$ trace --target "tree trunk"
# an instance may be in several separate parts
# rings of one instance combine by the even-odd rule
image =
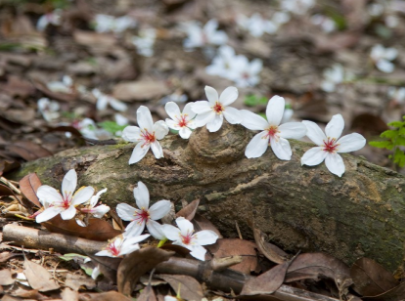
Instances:
[[[252,238],[252,232],[249,225],[252,221],[275,243],[287,251],[322,251],[335,256],[350,264],[359,257],[371,257],[393,271],[401,264],[404,256],[405,228],[405,204],[402,191],[405,187],[405,178],[395,172],[375,165],[351,155],[343,155],[347,172],[340,178],[330,173],[323,164],[315,167],[304,167],[300,165],[300,158],[312,145],[291,140],[293,155],[291,161],[282,161],[276,158],[270,149],[259,159],[246,159],[243,151],[254,133],[239,126],[224,125],[218,133],[209,133],[205,127],[195,131],[189,141],[173,136],[164,139],[161,143],[164,150],[164,158],[158,160],[150,153],[140,162],[130,166],[128,162],[134,145],[99,146],[65,151],[54,156],[27,163],[10,177],[18,179],[31,172],[36,172],[44,183],[59,188],[62,177],[70,168],[75,168],[79,175],[79,184],[93,186],[100,190],[105,187],[109,189],[102,197],[102,201],[114,207],[120,202],[135,203],[132,191],[139,181],[143,181],[149,189],[152,201],[167,199],[173,201],[179,206],[182,199],[189,202],[197,198],[201,200],[200,212],[210,219],[219,228],[223,235],[233,237],[237,235],[235,224],[237,222],[245,238]]]

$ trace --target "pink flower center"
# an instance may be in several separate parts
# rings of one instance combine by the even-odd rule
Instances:
[[[246,80],[249,79],[249,74],[246,72],[245,71],[242,75],[242,78]]]
[[[149,144],[150,144],[156,141],[156,137],[154,132],[152,133],[148,133],[150,132],[146,129],[144,129],[141,133],[142,140],[144,140],[144,142],[143,146]]]
[[[329,138],[328,136],[327,141],[323,141],[324,143],[324,151],[327,152],[332,153],[336,152],[337,148],[340,145],[336,143],[336,139],[334,138]]]
[[[149,211],[142,208],[140,212],[135,212],[134,215],[135,216],[134,220],[136,220],[140,225],[143,221],[147,222],[150,218],[150,216]]]
[[[114,241],[110,243],[106,248],[106,250],[110,252],[112,255],[117,257],[120,256],[120,249],[118,248],[117,247],[114,243]]]
[[[192,233],[186,232],[188,233],[184,236],[185,235],[181,235],[182,243],[186,245],[187,245],[191,244],[192,238]]]
[[[217,114],[221,114],[224,110],[224,109],[223,105],[219,102],[217,101],[215,105],[214,104],[213,109]]]
[[[187,123],[186,116],[182,115],[181,115],[180,119],[178,121],[178,126],[181,127],[186,127],[188,122]]]
[[[270,126],[270,127],[266,129],[267,133],[264,138],[270,139],[272,137],[277,139],[278,137],[278,133],[281,131],[279,131],[277,126]]]
[[[64,196],[61,206],[62,208],[67,209],[70,207],[71,203],[71,194],[73,193],[69,192],[66,192],[65,190],[64,195]]]

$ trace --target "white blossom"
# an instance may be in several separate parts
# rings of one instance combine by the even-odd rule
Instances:
[[[263,131],[254,136],[247,146],[245,152],[245,156],[248,158],[256,158],[262,156],[270,145],[275,155],[281,160],[290,160],[292,155],[292,151],[289,143],[287,139],[298,139],[303,137],[306,132],[306,128],[299,122],[291,122],[280,124],[284,115],[285,105],[285,99],[279,96],[273,96],[267,104],[266,113],[267,120],[260,116],[249,111],[245,110],[242,111],[243,117],[242,125],[251,130],[259,130]]]
[[[218,235],[214,232],[210,230],[204,230],[194,233],[194,227],[192,223],[186,219],[182,217],[178,217],[176,220],[177,228],[168,224],[164,229],[166,236],[169,240],[173,241],[173,244],[179,245],[184,247],[190,250],[190,255],[200,260],[205,261],[205,256],[206,250],[202,245],[208,245],[213,244],[218,240]]]
[[[345,166],[342,158],[338,153],[346,153],[359,150],[365,146],[366,140],[363,136],[357,133],[353,133],[340,138],[344,128],[344,121],[342,115],[336,114],[327,125],[325,129],[326,136],[317,124],[311,121],[301,121],[307,127],[307,137],[319,146],[307,150],[301,159],[301,165],[315,166],[325,161],[326,166],[330,172],[340,177],[345,171]]]
[[[109,105],[114,109],[118,111],[123,112],[127,110],[127,105],[121,101],[120,101],[109,95],[103,93],[97,89],[92,89],[92,94],[97,98],[97,102],[96,106],[97,110],[101,111],[106,109],[108,104]]]
[[[60,115],[59,112],[60,107],[58,102],[49,100],[48,98],[42,98],[38,100],[38,109],[39,111],[47,122],[50,122],[55,119],[59,118]]]
[[[88,139],[100,140],[104,140],[112,138],[112,134],[107,131],[103,129],[98,128],[96,124],[92,119],[88,118],[84,118],[83,120],[74,122],[72,125],[74,128],[78,129],[83,136],[84,137]]]
[[[188,36],[184,41],[183,46],[188,49],[191,49],[208,45],[223,45],[227,42],[228,38],[225,32],[217,30],[218,26],[217,20],[211,19],[203,27],[197,22],[190,22],[183,25],[185,31],[187,32]]]
[[[181,113],[179,108],[177,104],[173,102],[170,102],[165,105],[165,109],[170,118],[166,118],[166,123],[168,127],[179,132],[180,137],[184,139],[188,139],[193,131],[196,127],[195,123],[193,119],[196,115],[196,113],[192,111],[192,103],[188,103],[184,108],[183,112]]]
[[[322,27],[320,28],[326,33],[330,33],[336,30],[336,25],[333,19],[330,18],[326,16],[318,14],[316,14],[312,16],[311,19],[312,24]]]
[[[129,237],[125,235],[120,235],[109,241],[106,247],[102,250],[94,254],[97,256],[120,257],[124,255],[128,254],[140,249],[139,243],[149,237],[151,235],[147,234],[137,236],[133,236]]]
[[[388,95],[391,101],[392,101],[396,104],[404,104],[405,100],[405,87],[399,87],[401,88],[393,87],[389,87],[388,90]]]
[[[110,15],[101,14],[97,14],[95,17],[94,21],[95,25],[95,30],[100,33],[111,32],[120,33],[130,28],[132,28],[136,27],[136,21],[132,18],[128,16],[115,17]]]
[[[257,37],[261,37],[264,33],[273,34],[278,30],[279,24],[276,23],[270,20],[267,20],[263,18],[260,14],[256,13],[249,18],[243,15],[241,15],[237,18],[237,22],[240,27],[249,32],[252,36]]]
[[[147,28],[140,30],[139,35],[135,37],[133,37],[132,42],[137,48],[138,55],[139,54],[143,56],[148,57],[149,57],[153,56],[154,52],[154,51],[153,47],[155,42],[156,36],[156,30],[153,28]]]
[[[285,11],[299,15],[301,15],[306,14],[308,10],[312,8],[315,4],[315,0],[282,0],[280,4],[281,4],[281,9]]]
[[[323,75],[323,79],[321,83],[321,89],[326,92],[334,92],[339,84],[352,80],[355,76],[347,70],[343,69],[345,68],[340,64],[336,63],[329,68],[324,70]]]
[[[51,24],[57,26],[61,24],[61,17],[62,11],[59,9],[54,10],[54,11],[41,16],[38,20],[36,26],[37,30],[42,32],[43,31],[44,31],[49,24]]]
[[[379,70],[386,73],[390,73],[394,71],[395,66],[391,61],[395,59],[398,55],[398,51],[394,48],[386,48],[381,45],[382,44],[376,44],[371,50],[370,56],[373,62]]]
[[[94,217],[99,218],[103,217],[109,210],[110,212],[110,207],[106,205],[102,204],[97,206],[100,196],[108,190],[105,188],[100,191],[95,195],[93,195],[86,205],[86,203],[85,202],[85,207],[80,209],[81,212],[93,215]]]
[[[66,75],[64,77],[63,75],[62,81],[54,81],[47,83],[47,88],[52,91],[55,92],[68,93],[72,93],[73,89],[73,81],[71,77]]]

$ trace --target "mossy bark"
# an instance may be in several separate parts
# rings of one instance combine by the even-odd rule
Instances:
[[[359,257],[366,256],[374,259],[393,271],[402,264],[405,245],[405,203],[402,190],[405,190],[405,178],[394,172],[350,155],[343,155],[347,172],[340,178],[330,173],[323,164],[315,167],[301,167],[299,158],[313,145],[291,141],[293,156],[290,161],[282,161],[276,158],[270,149],[260,158],[250,159],[244,158],[244,150],[248,142],[254,134],[240,126],[225,125],[218,133],[210,133],[203,127],[193,133],[189,141],[174,136],[166,138],[161,142],[164,152],[164,158],[158,160],[150,153],[137,164],[127,165],[133,148],[132,144],[93,147],[69,150],[51,157],[27,163],[18,171],[8,177],[18,179],[31,172],[37,172],[42,182],[58,188],[65,172],[74,167],[78,173],[80,185],[91,185],[100,189],[105,187],[109,189],[102,197],[102,201],[114,207],[122,201],[134,205],[133,189],[140,180],[149,188],[152,200],[169,199],[179,205],[182,199],[189,201],[199,198],[201,202],[200,212],[213,221],[225,236],[236,236],[235,220],[246,238],[253,237],[248,225],[252,221],[263,231],[269,234],[271,240],[287,251],[322,251],[335,256],[350,264]]]

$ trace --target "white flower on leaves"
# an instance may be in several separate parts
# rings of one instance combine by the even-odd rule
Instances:
[[[395,104],[403,104],[405,101],[405,87],[398,88],[394,87],[389,87],[388,90],[388,95],[391,101]]]
[[[322,30],[326,33],[330,33],[336,30],[336,26],[334,20],[326,16],[318,14],[316,14],[312,16],[311,19],[312,24],[317,25],[315,26],[320,26]]]
[[[260,81],[259,73],[262,71],[263,65],[262,60],[258,59],[254,59],[250,63],[246,56],[238,55],[235,59],[233,71],[230,77],[231,81],[232,79],[238,87],[243,88],[257,85]]]
[[[149,57],[153,56],[154,52],[154,51],[153,47],[155,42],[156,36],[156,30],[153,28],[147,28],[140,30],[139,34],[137,37],[133,37],[132,42],[137,48],[138,55],[139,54],[143,56],[148,57]]]
[[[60,107],[58,102],[49,100],[48,98],[42,98],[38,100],[38,109],[39,111],[47,122],[50,122],[55,119],[59,118],[60,115],[59,112]]]
[[[110,209],[110,207],[106,205],[102,204],[97,206],[100,196],[108,190],[105,188],[97,193],[96,195],[93,195],[87,205],[85,204],[84,203],[85,207],[80,209],[81,212],[93,215],[94,217],[99,218],[103,217]]]
[[[206,250],[202,245],[208,245],[213,244],[218,240],[218,235],[214,232],[210,230],[204,230],[194,233],[194,227],[192,223],[186,219],[182,217],[178,217],[176,220],[177,228],[168,224],[164,229],[165,235],[169,240],[173,241],[173,244],[179,245],[184,247],[190,250],[190,255],[200,260],[205,261],[205,256]]]
[[[321,89],[326,92],[331,92],[335,91],[337,86],[343,82],[352,80],[354,77],[354,75],[346,70],[344,68],[341,64],[335,64],[330,68],[326,69],[323,73],[324,78],[322,82],[321,83]]]
[[[333,116],[331,120],[327,125],[325,129],[326,136],[317,124],[311,121],[301,121],[307,127],[307,135],[318,147],[311,148],[305,153],[301,159],[301,165],[315,166],[325,161],[326,166],[330,172],[340,177],[345,171],[345,166],[342,157],[337,153],[346,153],[359,150],[365,146],[366,140],[363,136],[357,133],[353,133],[340,138],[341,135],[344,128],[344,121],[342,115],[338,114]]]
[[[116,17],[109,15],[101,14],[97,14],[94,21],[95,25],[95,30],[100,33],[111,32],[119,33],[124,31],[130,28],[132,28],[136,27],[136,21],[132,18],[128,16]]]
[[[208,131],[215,132],[219,130],[222,126],[224,117],[231,124],[241,124],[242,118],[240,111],[228,106],[231,104],[238,98],[238,90],[234,87],[227,87],[219,97],[216,90],[209,86],[205,86],[205,94],[209,101],[196,101],[192,107],[192,111],[197,114],[194,121],[197,127],[207,126]]]
[[[73,82],[72,78],[69,76],[65,75],[64,77],[63,75],[62,81],[54,81],[47,83],[47,88],[52,91],[55,92],[67,93],[71,93],[72,92]]]
[[[198,22],[190,22],[183,25],[185,31],[187,32],[188,36],[184,41],[183,46],[188,49],[191,49],[208,45],[223,45],[227,42],[228,38],[225,32],[217,30],[218,26],[217,20],[211,19],[206,23],[203,28]]]
[[[128,254],[140,249],[139,242],[144,240],[150,236],[149,234],[128,237],[124,234],[125,235],[120,235],[109,241],[107,245],[103,250],[94,254],[97,256],[120,257],[124,255]]]
[[[152,236],[156,237],[160,235],[160,224],[155,221],[162,218],[170,212],[171,206],[171,202],[167,200],[162,200],[155,203],[150,207],[149,206],[150,197],[149,192],[145,184],[140,181],[138,183],[138,187],[134,188],[133,192],[138,208],[135,208],[125,203],[118,204],[117,209],[117,213],[122,220],[130,221],[125,231],[128,237],[137,236],[142,233],[146,225],[149,232]]]
[[[92,94],[97,98],[97,102],[96,106],[97,110],[101,111],[106,109],[108,104],[114,109],[118,111],[122,112],[126,111],[128,107],[127,106],[126,104],[120,101],[109,95],[107,95],[103,93],[97,89],[92,89]]]
[[[78,122],[75,122],[71,125],[80,131],[80,132],[83,136],[84,137],[88,139],[100,140],[104,140],[112,138],[112,134],[107,131],[103,129],[98,128],[96,124],[92,119],[88,118],[84,118],[84,119]]]
[[[124,140],[137,143],[136,147],[135,147],[128,164],[133,164],[139,162],[146,154],[151,147],[154,156],[158,159],[163,157],[163,151],[161,146],[158,140],[162,139],[167,135],[169,131],[168,127],[164,121],[158,121],[154,123],[150,112],[148,108],[144,106],[140,106],[137,111],[137,117],[138,123],[140,127],[134,126],[128,126],[123,130],[122,137]]]
[[[285,99],[279,96],[273,96],[267,104],[266,113],[267,120],[260,116],[249,111],[245,110],[242,111],[243,117],[242,125],[251,130],[262,130],[262,132],[256,134],[246,147],[245,154],[247,158],[256,158],[262,156],[270,145],[275,155],[281,160],[290,160],[292,155],[292,151],[289,143],[287,139],[298,139],[303,137],[307,131],[301,122],[290,122],[279,125],[284,115],[285,105]]]
[[[390,73],[394,71],[395,66],[391,61],[395,59],[398,55],[398,51],[394,48],[386,48],[381,45],[382,44],[376,44],[371,50],[370,56],[373,62],[379,70],[386,73]]]
[[[45,185],[40,186],[37,191],[37,195],[42,205],[46,208],[43,212],[36,216],[36,222],[41,223],[53,218],[60,213],[62,219],[66,220],[71,219],[76,215],[76,206],[87,202],[94,195],[94,188],[89,186],[80,189],[74,194],[77,184],[77,175],[74,169],[70,169],[64,177],[62,183],[62,194],[52,187]]]
[[[196,127],[195,123],[193,119],[196,115],[196,113],[192,111],[192,103],[188,103],[184,108],[183,113],[181,113],[179,108],[177,104],[173,102],[168,102],[165,106],[166,113],[171,117],[166,119],[166,123],[168,127],[179,132],[180,137],[184,139],[188,139],[193,131]]]
[[[40,17],[37,22],[36,27],[38,31],[44,31],[49,24],[55,25],[56,26],[60,25],[61,21],[61,17],[62,11],[59,9],[57,9],[50,13],[48,13]]]
[[[295,14],[302,15],[304,14],[315,5],[315,0],[284,0],[280,2],[281,6],[281,9]]]

